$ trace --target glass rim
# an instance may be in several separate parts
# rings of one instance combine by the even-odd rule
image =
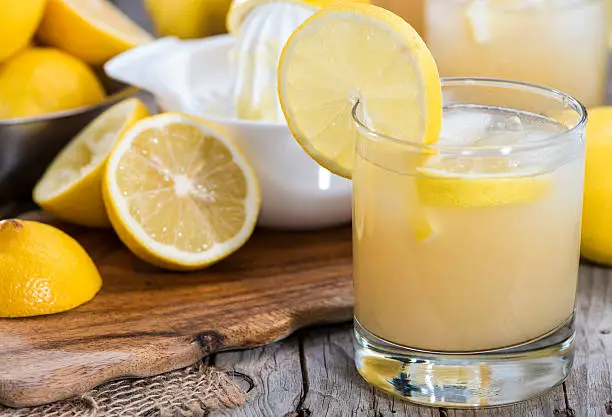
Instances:
[[[499,87],[508,87],[543,95],[567,104],[569,108],[575,111],[579,118],[577,123],[566,131],[541,139],[522,144],[504,145],[474,145],[452,146],[442,146],[434,144],[428,145],[423,143],[396,138],[376,131],[368,126],[359,115],[360,100],[356,100],[352,109],[352,118],[359,131],[363,131],[369,137],[376,140],[414,149],[414,152],[471,155],[505,154],[536,150],[560,143],[561,138],[574,136],[575,132],[584,128],[588,119],[588,111],[580,101],[569,95],[553,88],[522,81],[492,78],[472,77],[441,78],[442,88],[447,87],[465,85]]]

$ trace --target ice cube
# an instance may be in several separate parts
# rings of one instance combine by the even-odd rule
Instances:
[[[456,146],[458,147],[472,145],[487,136],[488,129],[492,122],[492,116],[482,111],[476,111],[470,110],[458,109],[456,110],[446,110],[444,114],[439,144],[443,146]]]
[[[490,18],[490,9],[489,0],[473,0],[466,10],[465,15],[468,22],[468,26],[470,27],[473,41],[479,44],[483,44],[488,42],[492,39],[492,34]]]

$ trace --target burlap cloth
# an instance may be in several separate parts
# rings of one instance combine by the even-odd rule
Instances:
[[[157,417],[197,417],[208,416],[212,410],[238,407],[247,400],[248,392],[252,387],[249,377],[233,372],[225,372],[202,364],[198,364],[188,368],[149,378],[117,381],[108,383],[90,391],[77,398],[32,408],[13,409],[0,406],[0,417],[112,417],[116,416],[129,417],[136,416]],[[240,378],[248,383],[250,387],[243,389],[239,383]]]

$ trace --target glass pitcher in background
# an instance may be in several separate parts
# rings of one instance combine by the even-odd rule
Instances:
[[[488,77],[520,80],[547,86],[566,92],[576,97],[587,107],[601,105],[605,103],[608,57],[608,0],[425,0],[426,41],[437,62],[441,77]]]
[[[424,36],[425,25],[424,18],[424,0],[372,0],[373,4],[383,7],[401,16],[417,30],[421,36]]]

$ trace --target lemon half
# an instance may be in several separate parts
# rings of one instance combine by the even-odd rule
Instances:
[[[34,201],[48,212],[68,222],[93,227],[110,227],[102,196],[102,179],[106,161],[114,144],[123,132],[137,121],[149,115],[148,111],[144,104],[137,99],[128,99],[112,107],[99,116],[82,131],[58,154],[34,189],[33,196]]]
[[[102,282],[100,275],[95,265],[86,252],[75,240],[60,230],[48,225],[32,221],[10,220],[1,220],[0,225],[0,317],[26,317],[63,312],[76,307],[92,299],[101,288]]]
[[[242,246],[250,237],[254,229],[261,204],[260,189],[254,171],[235,144],[223,134],[201,120],[179,113],[166,113],[141,120],[124,134],[110,156],[106,171],[103,190],[107,210],[114,229],[125,244],[140,258],[154,265],[175,270],[192,270],[205,267],[226,257]]]

